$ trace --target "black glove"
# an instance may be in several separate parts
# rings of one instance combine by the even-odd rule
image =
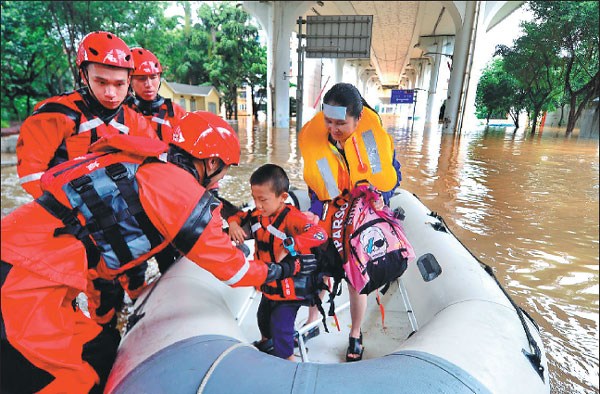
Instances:
[[[313,272],[317,269],[318,265],[317,264],[317,260],[314,254],[301,254],[294,257],[300,262],[300,270],[293,274],[301,274],[305,275],[309,274]]]
[[[317,261],[314,254],[307,254],[292,256],[288,254],[280,263],[275,263],[269,264],[267,278],[265,284],[274,280],[279,280],[291,277],[297,274],[309,274],[317,269]]]

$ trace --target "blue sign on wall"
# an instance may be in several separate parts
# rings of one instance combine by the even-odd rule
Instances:
[[[414,101],[414,90],[392,90],[390,102],[392,104],[412,104]]]

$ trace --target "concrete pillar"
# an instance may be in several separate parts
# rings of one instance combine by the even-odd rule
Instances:
[[[431,67],[429,59],[417,59],[413,60],[417,74],[416,87],[416,96],[417,100],[415,117],[419,120],[419,123],[424,123],[426,118],[427,110],[428,93],[427,87],[431,78]]]
[[[432,57],[433,64],[431,66],[431,71],[429,85],[427,95],[427,101],[425,123],[437,123],[439,114],[439,105],[436,105],[436,96],[438,84],[438,80],[440,71],[441,59],[444,55],[441,55],[443,47],[443,39],[440,37],[432,52],[436,53]]]
[[[475,39],[473,57],[473,61],[469,68],[469,76],[470,76],[466,90],[466,95],[464,108],[462,109],[463,115],[463,128],[475,126],[478,122],[475,113],[475,100],[478,83],[483,71],[483,65],[488,62],[482,60],[490,58],[479,55],[483,53],[486,42],[486,38],[488,34],[481,26],[484,26],[485,17],[484,12],[479,12],[477,23],[477,29]]]
[[[325,89],[325,91],[329,90],[330,87],[339,82],[342,82],[344,77],[344,67],[346,63],[346,59],[334,59],[334,65],[335,69],[334,76],[329,82],[328,86]]]
[[[468,55],[471,45],[471,36],[475,21],[475,16],[479,1],[474,1],[470,2],[465,2],[465,13],[462,25],[457,31],[450,80],[445,112],[443,133],[452,133],[456,132],[459,121],[459,112],[465,109],[460,107],[462,96],[461,95],[466,78],[466,73],[470,71],[467,63]]]
[[[298,16],[303,14],[312,3],[308,1],[268,2],[262,2],[244,1],[242,4],[245,10],[257,19],[267,34],[267,124],[279,128],[289,128],[289,94],[290,54],[290,41],[292,30],[296,28]]]

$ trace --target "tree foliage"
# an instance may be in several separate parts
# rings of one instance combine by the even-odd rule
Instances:
[[[600,93],[600,79],[598,71],[599,35],[599,10],[597,1],[567,1],[561,2],[531,1],[527,3],[534,16],[531,22],[522,22],[524,35],[517,39],[511,47],[499,46],[495,54],[503,56],[504,70],[516,80],[525,97],[525,106],[532,121],[532,133],[535,133],[537,121],[543,111],[552,110],[557,104],[567,102],[571,105],[567,123],[567,134],[571,133],[586,104]]]
[[[492,115],[503,117],[510,116],[516,128],[519,128],[518,114],[524,109],[524,92],[519,86],[518,82],[508,73],[504,69],[504,60],[496,56],[484,70],[478,84],[475,103],[478,114],[481,118],[485,118],[487,124]]]
[[[237,89],[245,83],[256,84],[260,79],[259,73],[263,71],[266,75],[266,68],[254,67],[254,63],[259,62],[262,56],[266,61],[266,52],[260,50],[260,44],[258,40],[258,30],[256,26],[250,23],[250,16],[240,8],[226,2],[219,2],[212,6],[205,3],[200,6],[198,13],[200,20],[199,28],[208,33],[210,38],[209,47],[210,55],[209,59],[204,65],[208,72],[210,82],[219,90],[222,95],[226,110],[227,117],[237,117]]]
[[[257,89],[265,84],[266,66],[266,50],[258,43],[258,30],[244,11],[228,2],[215,2],[211,5],[203,4],[198,11],[199,22],[193,24],[189,1],[176,2],[186,10],[184,18],[176,16],[168,18],[163,15],[169,2],[126,1],[122,2],[83,1],[1,1],[2,33],[2,119],[21,120],[30,114],[33,105],[39,100],[76,88],[79,78],[75,64],[76,51],[80,41],[89,32],[101,30],[113,32],[131,46],[141,46],[150,50],[158,56],[163,66],[163,77],[171,81],[195,85],[213,84],[222,95],[229,115],[235,112],[237,88],[246,83]]]
[[[525,105],[529,114],[529,118],[532,122],[531,134],[535,134],[537,122],[543,111],[554,109],[553,104],[561,92],[561,65],[556,53],[554,42],[545,35],[543,31],[537,29],[535,23],[522,23],[525,34],[516,40],[513,47],[500,46],[497,51],[504,59],[504,70],[514,77],[518,82],[525,95]]]
[[[23,3],[10,1],[1,3],[1,30],[2,52],[1,60],[2,66],[1,80],[2,84],[2,119],[10,118],[21,120],[29,114],[34,103],[47,96],[57,94],[67,85],[69,80],[67,60],[64,56],[60,41],[51,32],[52,28],[50,22],[46,16],[47,6],[42,2],[36,1],[27,3],[27,12],[22,8]],[[37,22],[31,24],[32,19]]]
[[[551,37],[555,45],[555,52],[563,66],[563,80],[564,94],[570,105],[570,111],[567,123],[567,134],[573,131],[576,122],[585,106],[589,101],[600,94],[599,58],[599,3],[595,1],[562,1],[558,2],[535,1],[528,3],[534,15],[536,27],[542,30]]]

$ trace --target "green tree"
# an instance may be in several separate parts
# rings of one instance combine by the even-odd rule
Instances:
[[[484,70],[478,84],[475,103],[478,114],[482,117],[486,119],[486,123],[489,124],[489,120],[492,114],[500,114],[503,118],[508,114],[518,130],[519,124],[518,118],[519,114],[524,108],[524,95],[517,82],[513,77],[504,70],[504,60],[500,57],[495,57]]]
[[[564,91],[570,107],[567,123],[566,133],[570,134],[573,130],[576,122],[588,102],[600,94],[599,53],[599,1],[559,1],[555,2],[541,1],[533,1],[528,3],[534,15],[534,24],[536,28],[554,42],[552,48],[564,67],[563,77]]]
[[[82,38],[90,32],[100,30],[114,32],[130,46],[142,46],[154,52],[162,62],[165,79],[194,85],[211,83],[222,93],[230,117],[236,110],[237,88],[245,83],[251,85],[253,93],[266,85],[266,50],[258,43],[258,31],[247,13],[229,2],[216,2],[212,5],[205,3],[200,7],[198,23],[192,24],[190,1],[177,2],[185,9],[185,16],[166,18],[163,13],[168,2],[36,1],[1,1],[2,35],[2,119],[22,119],[30,114],[33,106],[39,100],[73,89],[80,81],[75,62],[77,48]]]
[[[257,62],[266,63],[265,52],[261,51],[258,39],[258,29],[250,20],[250,16],[240,8],[228,2],[218,2],[211,6],[205,3],[199,7],[198,14],[200,20],[199,27],[210,35],[209,57],[204,67],[208,70],[210,82],[221,92],[225,106],[227,118],[237,118],[237,89],[245,83],[255,84],[261,80],[263,74],[259,67],[254,66]]]
[[[75,62],[77,47],[82,38],[89,32],[100,30],[110,31],[120,36],[131,46],[142,45],[151,50],[162,47],[167,39],[162,32],[176,26],[176,21],[164,19],[165,2],[42,1],[1,1],[2,33],[2,117],[20,120],[29,115],[36,101],[73,89],[79,78]],[[5,108],[11,108],[10,114],[6,113]]]
[[[553,105],[561,92],[562,70],[560,61],[556,55],[557,51],[555,42],[533,22],[522,23],[525,34],[517,39],[512,47],[498,46],[495,54],[500,54],[504,59],[504,70],[514,78],[524,93],[525,104],[531,124],[531,134],[535,134],[538,120],[543,111],[554,109]]]
[[[114,33],[131,46],[141,45],[149,49],[151,41],[157,46],[163,44],[162,31],[168,26],[164,16],[165,2],[143,2],[71,1],[52,1],[47,3],[47,13],[52,22],[53,34],[58,37],[62,43],[64,52],[67,56],[69,67],[73,76],[73,80],[79,82],[79,76],[75,61],[77,49],[80,41],[87,33],[95,31],[108,31]]]
[[[204,29],[199,26],[192,26],[191,4],[187,2],[176,2],[184,8],[184,15],[183,20],[178,20],[175,27],[169,31],[165,31],[164,34],[168,38],[164,46],[156,52],[163,64],[163,68],[166,68],[163,77],[168,80],[193,85],[210,83],[209,75],[205,65],[211,54],[210,34]]]
[[[48,96],[60,93],[67,84],[69,77],[67,71],[67,64],[61,49],[60,43],[51,32],[51,26],[46,16],[47,6],[44,2],[36,1],[26,3],[28,12],[24,12],[23,2],[9,1],[2,1],[1,6],[1,30],[2,52],[1,58],[2,68],[1,80],[2,84],[2,119],[10,119],[21,120],[30,114],[33,106],[36,102]]]

